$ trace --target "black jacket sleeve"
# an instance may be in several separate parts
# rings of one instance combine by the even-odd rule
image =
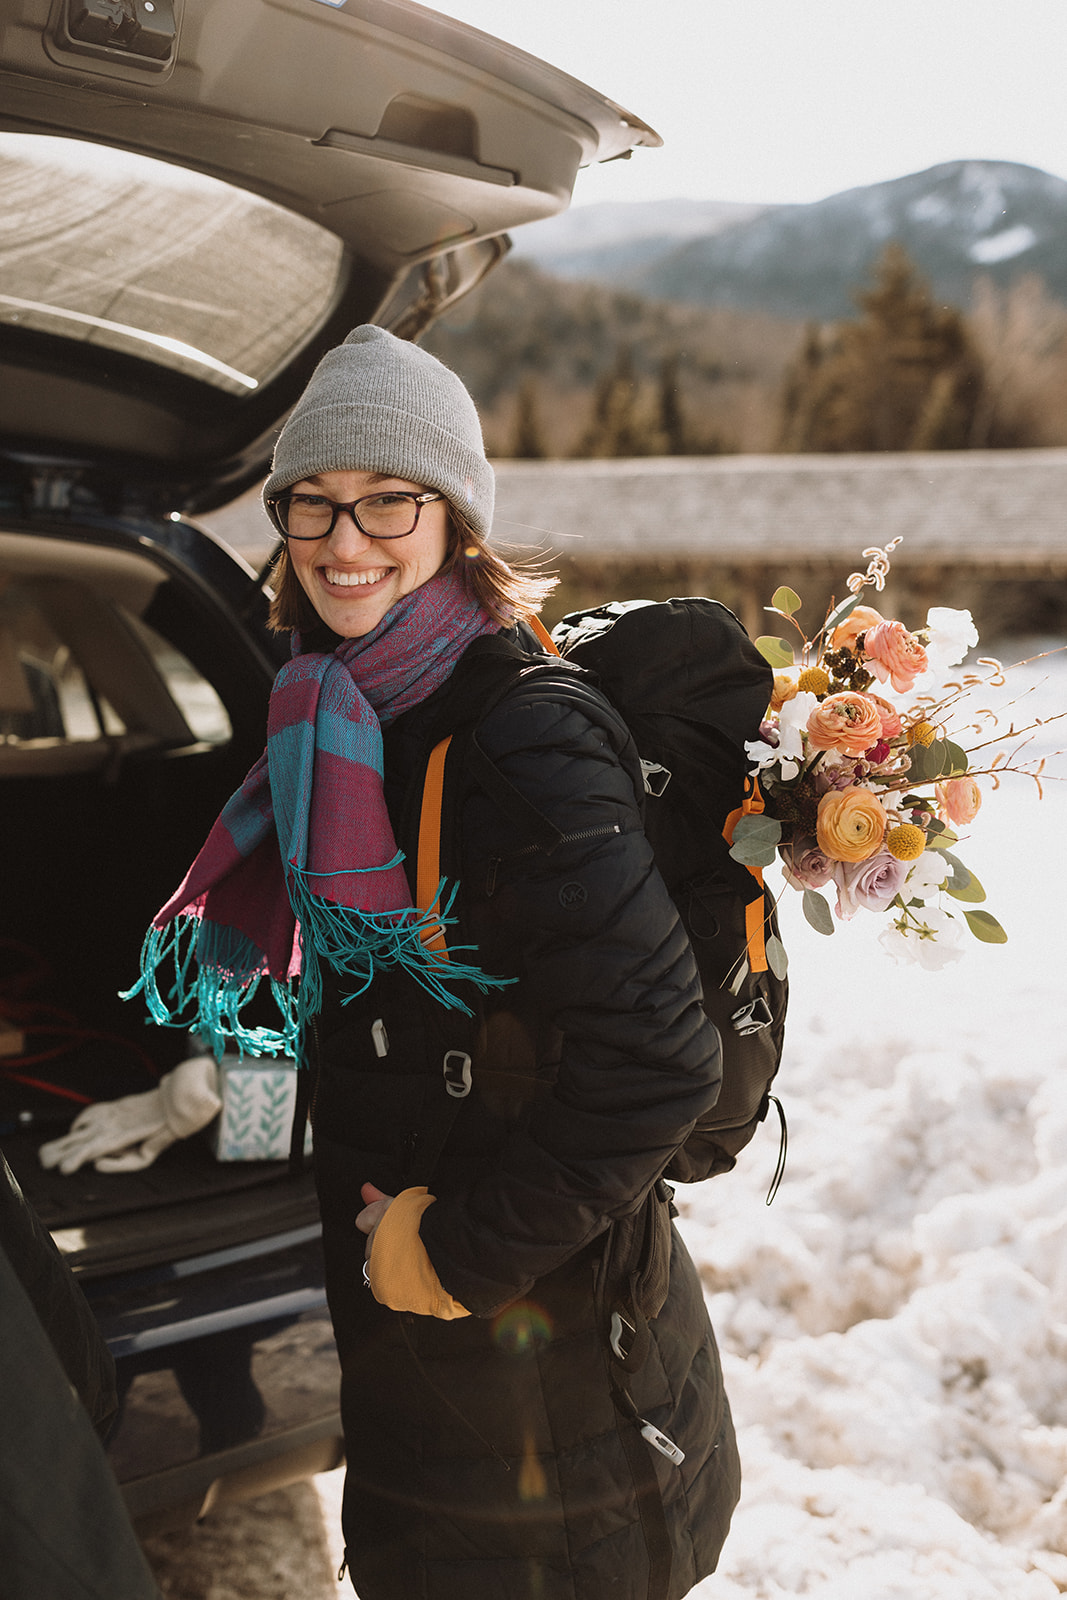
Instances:
[[[594,690],[564,697],[520,685],[485,718],[478,740],[496,768],[563,836],[554,848],[532,847],[525,829],[486,794],[474,791],[463,810],[461,860],[466,883],[480,886],[475,916],[481,966],[516,972],[520,1005],[558,1033],[559,1059],[553,1083],[505,1145],[497,1162],[456,1192],[443,1194],[424,1216],[420,1233],[441,1282],[454,1297],[477,1314],[490,1315],[638,1205],[696,1121],[716,1100],[721,1072],[718,1034],[701,1009],[699,977],[688,941],[641,827],[637,757],[625,725]]]

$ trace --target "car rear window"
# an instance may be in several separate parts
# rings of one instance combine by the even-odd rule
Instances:
[[[273,203],[211,177],[138,155],[60,137],[0,133],[0,321],[72,339],[101,345],[173,368],[233,394],[248,394],[278,371],[323,322],[335,297],[344,249],[335,235]]]

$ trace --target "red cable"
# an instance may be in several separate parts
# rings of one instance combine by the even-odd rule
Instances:
[[[95,1103],[92,1098],[75,1091],[13,1071],[5,1067],[0,1070],[3,1076],[21,1084],[76,1102],[82,1105],[90,1105]]]

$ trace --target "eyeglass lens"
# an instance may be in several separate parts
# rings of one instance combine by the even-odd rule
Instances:
[[[315,539],[323,537],[330,531],[340,510],[348,510],[364,533],[371,537],[390,538],[403,536],[414,530],[421,509],[418,498],[412,494],[391,492],[363,498],[351,503],[334,502],[322,496],[298,494],[279,498],[276,507],[280,525],[287,536],[298,539]]]

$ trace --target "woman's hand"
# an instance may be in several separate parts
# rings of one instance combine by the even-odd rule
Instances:
[[[355,1218],[357,1228],[368,1236],[364,1254],[369,1261],[376,1230],[394,1197],[387,1195],[370,1183],[364,1183],[361,1187],[361,1197],[365,1203],[364,1208]]]

